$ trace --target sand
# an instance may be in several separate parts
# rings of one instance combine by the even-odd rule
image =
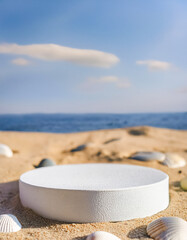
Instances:
[[[146,225],[155,219],[164,216],[177,216],[187,220],[187,193],[180,188],[179,181],[187,175],[187,166],[180,168],[171,169],[155,161],[151,162],[141,162],[127,158],[136,151],[152,151],[171,152],[176,153],[182,156],[187,160],[187,131],[172,130],[147,127],[135,127],[133,128],[95,131],[89,132],[70,134],[29,133],[21,132],[0,132],[0,143],[8,144],[14,152],[14,156],[11,158],[0,156],[0,214],[9,213],[15,214],[23,226],[22,230],[16,233],[4,234],[0,233],[0,239],[24,239],[51,240],[56,239],[71,240],[83,240],[89,234],[95,231],[106,231],[114,234],[122,239],[150,239],[146,233]],[[20,202],[19,197],[18,179],[23,172],[34,169],[33,164],[38,164],[42,158],[51,158],[58,164],[68,164],[89,163],[93,162],[98,163],[102,162],[107,163],[133,164],[151,167],[162,170],[170,176],[170,203],[167,209],[153,216],[142,219],[136,219],[127,221],[119,222],[96,223],[88,224],[63,223],[42,218],[34,213],[30,210],[23,207]],[[86,149],[72,153],[71,150],[82,144],[86,144],[89,143]]]

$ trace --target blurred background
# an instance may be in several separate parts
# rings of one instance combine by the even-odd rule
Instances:
[[[180,129],[187,129],[187,33],[186,29],[187,23],[187,4],[185,0],[145,1],[103,0],[88,1],[84,0],[60,1],[23,1],[0,0],[0,130],[15,131],[73,132],[142,125]]]

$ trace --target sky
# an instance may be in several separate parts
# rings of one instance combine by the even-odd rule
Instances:
[[[0,0],[0,113],[119,113],[174,112],[187,111],[187,0],[117,0],[78,0],[57,0],[53,1],[49,0],[42,1],[34,0]]]

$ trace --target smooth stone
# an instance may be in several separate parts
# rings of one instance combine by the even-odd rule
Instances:
[[[53,160],[49,159],[45,158],[47,159],[42,159],[38,165],[34,165],[35,168],[47,167],[51,166],[55,166],[56,164]]]
[[[162,162],[165,158],[165,154],[160,152],[138,152],[134,154],[129,158],[142,161],[151,161],[156,160]]]
[[[187,191],[187,177],[186,177],[180,181],[180,185],[183,190]]]
[[[75,152],[82,151],[87,148],[90,147],[95,147],[95,144],[93,143],[88,143],[80,145],[75,148],[71,149],[70,152]]]
[[[87,146],[86,144],[83,144],[71,150],[71,152],[75,152],[84,150]]]

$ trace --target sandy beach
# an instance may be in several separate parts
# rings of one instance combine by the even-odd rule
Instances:
[[[176,216],[187,220],[187,193],[180,188],[179,181],[187,175],[187,166],[173,169],[161,164],[156,161],[148,162],[141,162],[136,160],[128,159],[131,155],[137,151],[155,151],[176,153],[183,157],[187,160],[187,131],[181,130],[173,130],[148,127],[135,127],[133,128],[106,130],[68,134],[35,133],[15,132],[0,132],[0,143],[6,144],[12,149],[14,154],[12,158],[7,158],[0,155],[0,214],[7,213],[11,213],[17,216],[23,227],[20,232],[8,234],[0,234],[0,239],[30,239],[45,240],[49,239],[78,240],[83,240],[89,234],[95,231],[106,231],[114,234],[122,239],[150,239],[146,233],[146,225],[155,219],[164,216]],[[37,215],[32,211],[23,207],[20,202],[19,195],[18,181],[21,174],[27,171],[34,169],[33,165],[38,164],[42,158],[51,158],[58,164],[100,163],[109,163],[132,164],[151,167],[161,170],[169,175],[170,181],[170,203],[167,209],[153,216],[142,219],[137,219],[120,222],[94,223],[88,224],[63,223],[43,218]],[[80,151],[72,152],[71,150],[83,144],[87,144],[86,148]]]

